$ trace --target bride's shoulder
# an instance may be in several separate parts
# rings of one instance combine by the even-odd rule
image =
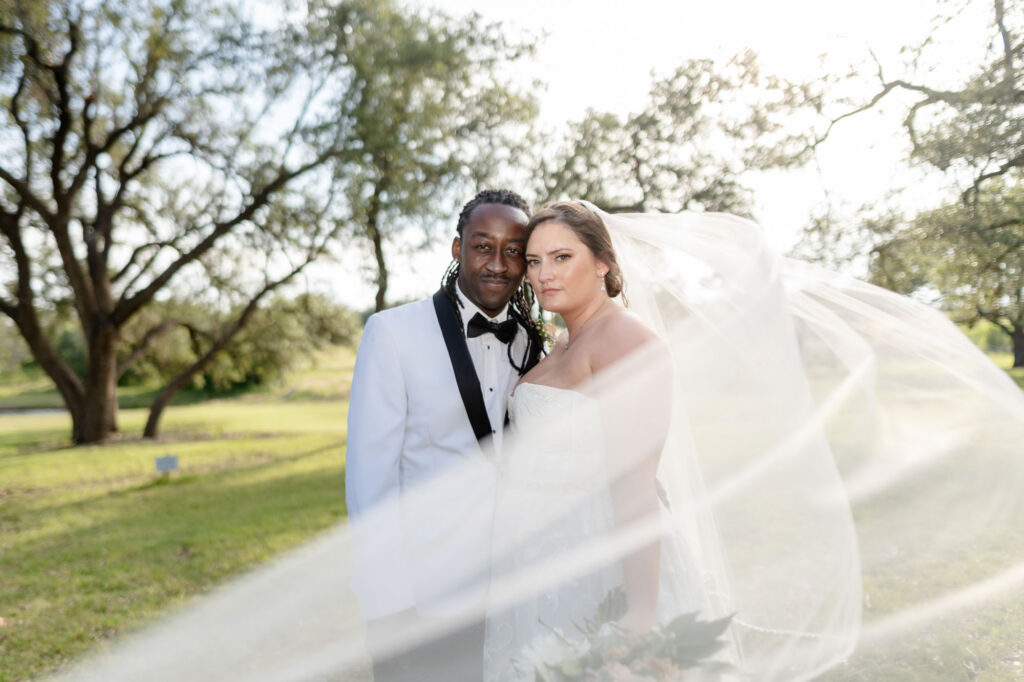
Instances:
[[[637,350],[650,344],[660,343],[660,339],[655,332],[636,316],[627,310],[623,309],[606,316],[601,321],[600,329],[595,329],[594,339],[599,342],[593,345],[593,354],[591,358],[592,369],[596,372],[614,363]]]

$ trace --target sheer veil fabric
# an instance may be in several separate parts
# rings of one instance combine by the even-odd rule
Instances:
[[[991,613],[1021,608],[1024,583],[1024,395],[940,313],[908,299],[809,264],[780,257],[767,248],[757,224],[724,214],[606,214],[599,211],[612,236],[626,285],[629,307],[664,339],[658,349],[637,352],[578,390],[598,412],[600,457],[586,456],[595,449],[593,432],[566,439],[566,429],[579,428],[579,415],[557,405],[499,452],[472,453],[418,490],[230,584],[62,674],[69,680],[369,680],[363,624],[355,591],[396,589],[375,579],[374,537],[399,514],[408,530],[406,573],[419,598],[434,605],[432,620],[395,620],[379,641],[395,652],[517,605],[608,565],[655,538],[682,537],[699,578],[704,618],[732,615],[728,657],[753,680],[800,680],[833,675],[925,639],[961,638]],[[471,566],[444,554],[444,539],[431,534],[431,511],[452,501],[485,515],[501,509],[504,466],[535,453],[540,442],[557,442],[569,469],[537,476],[525,485],[562,485],[543,508],[525,509],[516,532],[495,534],[491,565]],[[531,539],[600,491],[627,477],[654,448],[662,453],[657,476],[668,500],[668,514],[598,529],[567,541],[557,552],[529,554]],[[421,580],[416,567],[441,559],[451,565],[445,580]],[[535,556],[510,568],[508,556]],[[588,486],[564,485],[585,475]]]

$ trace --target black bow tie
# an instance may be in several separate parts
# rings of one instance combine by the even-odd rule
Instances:
[[[515,337],[516,333],[517,324],[514,319],[508,319],[500,323],[491,322],[478,312],[470,320],[467,327],[467,338],[473,338],[486,333],[492,333],[500,342],[508,344]]]

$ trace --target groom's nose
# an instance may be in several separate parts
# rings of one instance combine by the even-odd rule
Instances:
[[[496,250],[487,261],[484,266],[489,272],[500,273],[506,272],[509,268],[509,264],[506,259],[505,255],[500,250]]]

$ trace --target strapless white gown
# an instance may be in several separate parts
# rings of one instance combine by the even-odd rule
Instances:
[[[579,627],[594,617],[609,592],[624,585],[620,560],[593,561],[589,558],[608,549],[608,534],[615,529],[614,511],[604,472],[607,454],[602,443],[598,401],[580,392],[537,384],[520,384],[509,402],[510,441],[500,457],[498,494],[493,531],[494,560],[492,578],[498,603],[487,612],[484,654],[484,682],[534,681],[533,669],[523,654],[556,630],[568,637],[579,636]],[[706,605],[698,574],[684,541],[678,534],[669,532],[662,538],[657,618],[664,623],[683,613],[702,610]],[[523,598],[507,600],[516,589],[505,580],[512,574],[525,582]],[[530,589],[532,571],[544,587]],[[572,567],[578,559],[591,568],[579,572]],[[566,570],[566,579],[553,580],[552,575]]]

